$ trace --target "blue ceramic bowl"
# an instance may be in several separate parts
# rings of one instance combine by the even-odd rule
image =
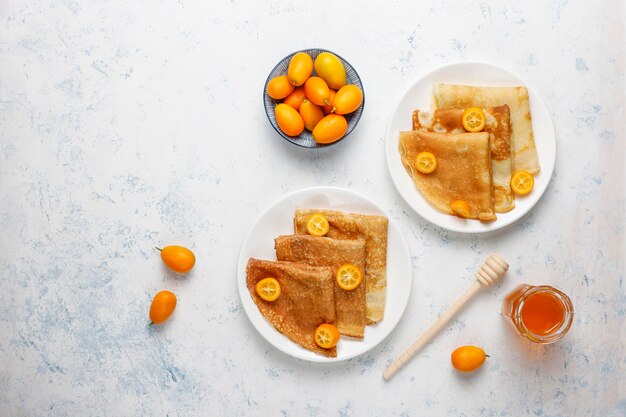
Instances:
[[[360,77],[352,66],[342,57],[331,51],[316,48],[293,52],[281,60],[270,73],[265,83],[263,93],[264,105],[266,114],[272,126],[280,136],[291,143],[306,148],[324,148],[337,143],[345,139],[354,129],[360,120],[365,101],[365,92]],[[311,132],[305,129],[299,136],[291,137],[282,132],[278,126],[275,116],[275,106],[284,100],[273,100],[267,93],[267,85],[272,78],[282,75],[286,75],[289,63],[292,56],[299,52],[303,52],[308,53],[314,61],[318,55],[323,52],[329,52],[338,57],[345,67],[347,79],[347,84],[353,84],[359,87],[363,93],[364,97],[362,104],[357,110],[344,116],[349,124],[345,135],[337,141],[330,144],[318,144],[313,138]]]

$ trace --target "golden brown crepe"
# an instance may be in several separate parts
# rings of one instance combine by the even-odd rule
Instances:
[[[469,204],[470,212],[470,218],[486,221],[495,220],[494,198],[491,180],[491,166],[489,136],[486,132],[453,134],[415,131],[400,132],[400,140],[399,149],[403,164],[426,199],[438,209],[443,212],[453,214],[449,204],[456,200],[464,200]],[[437,167],[431,174],[424,174],[418,171],[415,165],[416,156],[421,152],[432,152],[437,160]]]
[[[483,107],[493,107],[507,104],[510,108],[512,135],[511,139],[513,156],[513,170],[525,170],[533,174],[540,172],[540,167],[533,134],[528,91],[526,87],[484,87],[441,84],[434,84],[433,88],[434,104],[436,108],[465,108],[474,106]]]
[[[333,276],[336,276],[337,270],[345,264],[351,264],[357,266],[364,275],[365,269],[365,241],[361,239],[353,240],[334,239],[325,237],[318,237],[307,235],[292,235],[288,236],[280,236],[275,239],[276,257],[280,261],[300,262],[312,266],[323,266],[332,268]],[[353,290],[345,290],[340,287],[335,280],[334,290],[335,294],[335,304],[336,316],[335,325],[341,334],[352,337],[359,338],[364,338],[365,316],[365,281]]]
[[[515,207],[514,194],[511,189],[510,184],[512,173],[511,135],[510,112],[507,104],[500,106],[483,108],[486,118],[484,131],[490,134],[492,173],[492,177],[494,189],[495,212],[507,212]],[[464,109],[451,108],[449,109],[438,109],[431,111],[414,110],[413,115],[413,130],[447,133],[465,133],[462,123],[462,116]]]
[[[366,284],[366,325],[377,323],[382,320],[384,316],[386,287],[387,237],[388,219],[383,216],[355,214],[329,210],[305,209],[297,209],[294,221],[294,229],[297,234],[307,234],[306,224],[311,214],[320,213],[326,217],[331,228],[325,237],[337,239],[364,239],[366,244],[365,272],[364,277]]]
[[[287,262],[268,261],[251,258],[247,266],[247,286],[254,301],[265,318],[279,331],[295,342],[307,349],[331,357],[336,357],[336,348],[324,349],[316,344],[314,334],[318,326],[325,323],[334,323],[336,318],[334,294],[334,278],[332,269],[327,267],[313,267],[303,264]],[[257,295],[255,286],[261,279],[272,277],[278,281],[281,287],[281,294],[275,301],[267,302]]]

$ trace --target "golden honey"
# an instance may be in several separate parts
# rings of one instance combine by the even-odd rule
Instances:
[[[502,314],[507,317],[520,335],[534,342],[545,344],[556,342],[566,334],[572,323],[574,311],[571,301],[567,295],[555,288],[547,285],[537,286],[522,284],[515,289],[505,297],[502,307]]]

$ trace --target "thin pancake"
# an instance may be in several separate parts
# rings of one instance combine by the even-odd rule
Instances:
[[[366,325],[377,323],[383,319],[385,307],[387,247],[387,239],[388,219],[383,216],[355,214],[329,210],[297,209],[294,221],[294,229],[297,234],[307,234],[306,224],[310,216],[315,213],[322,213],[330,223],[330,229],[326,236],[337,239],[364,239],[366,243],[365,277],[366,288]]]
[[[344,240],[306,235],[291,235],[289,236],[280,236],[275,239],[276,257],[280,261],[300,262],[312,266],[319,266],[332,267],[334,277],[339,268],[346,264],[352,264],[356,266],[364,273],[365,269],[365,241],[361,239],[355,240]],[[345,290],[340,287],[335,280],[335,302],[336,318],[335,325],[341,334],[358,338],[364,338],[365,314],[365,283],[352,290]]]
[[[490,134],[492,173],[492,177],[494,189],[495,212],[507,212],[515,207],[514,194],[511,189],[510,185],[512,170],[510,112],[508,105],[483,108],[486,118],[484,131]],[[464,109],[438,109],[431,111],[414,110],[413,115],[413,130],[448,133],[465,133],[462,123],[462,116]]]
[[[316,328],[323,323],[333,323],[336,317],[334,295],[334,279],[331,268],[323,267],[312,267],[304,264],[259,260],[251,258],[247,266],[247,286],[254,301],[265,318],[279,331],[296,343],[309,350],[331,357],[336,357],[336,348],[324,349],[318,346],[314,336]],[[281,287],[281,295],[273,302],[266,301],[259,297],[254,287],[261,279],[272,277],[278,281]]]
[[[416,131],[400,132],[400,140],[399,149],[403,164],[426,199],[438,209],[443,212],[453,214],[449,204],[456,200],[463,200],[467,202],[470,208],[470,218],[487,221],[496,219],[494,205],[493,188],[491,182],[491,169],[489,136],[486,132],[474,133],[448,134]],[[415,160],[418,154],[425,151],[433,153],[437,159],[437,168],[431,174],[423,174],[416,169]]]
[[[465,108],[473,106],[486,107],[492,107],[507,104],[510,108],[512,134],[513,168],[517,170],[525,170],[533,174],[538,173],[540,169],[532,127],[528,91],[526,87],[485,87],[439,84],[434,84],[433,89],[434,103],[436,108]]]

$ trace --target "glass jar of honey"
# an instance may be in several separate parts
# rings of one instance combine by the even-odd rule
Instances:
[[[502,314],[509,318],[518,333],[533,342],[544,344],[556,342],[566,334],[572,323],[574,311],[571,301],[567,295],[557,289],[550,286],[534,286],[523,284],[515,289],[505,297],[502,307]]]

